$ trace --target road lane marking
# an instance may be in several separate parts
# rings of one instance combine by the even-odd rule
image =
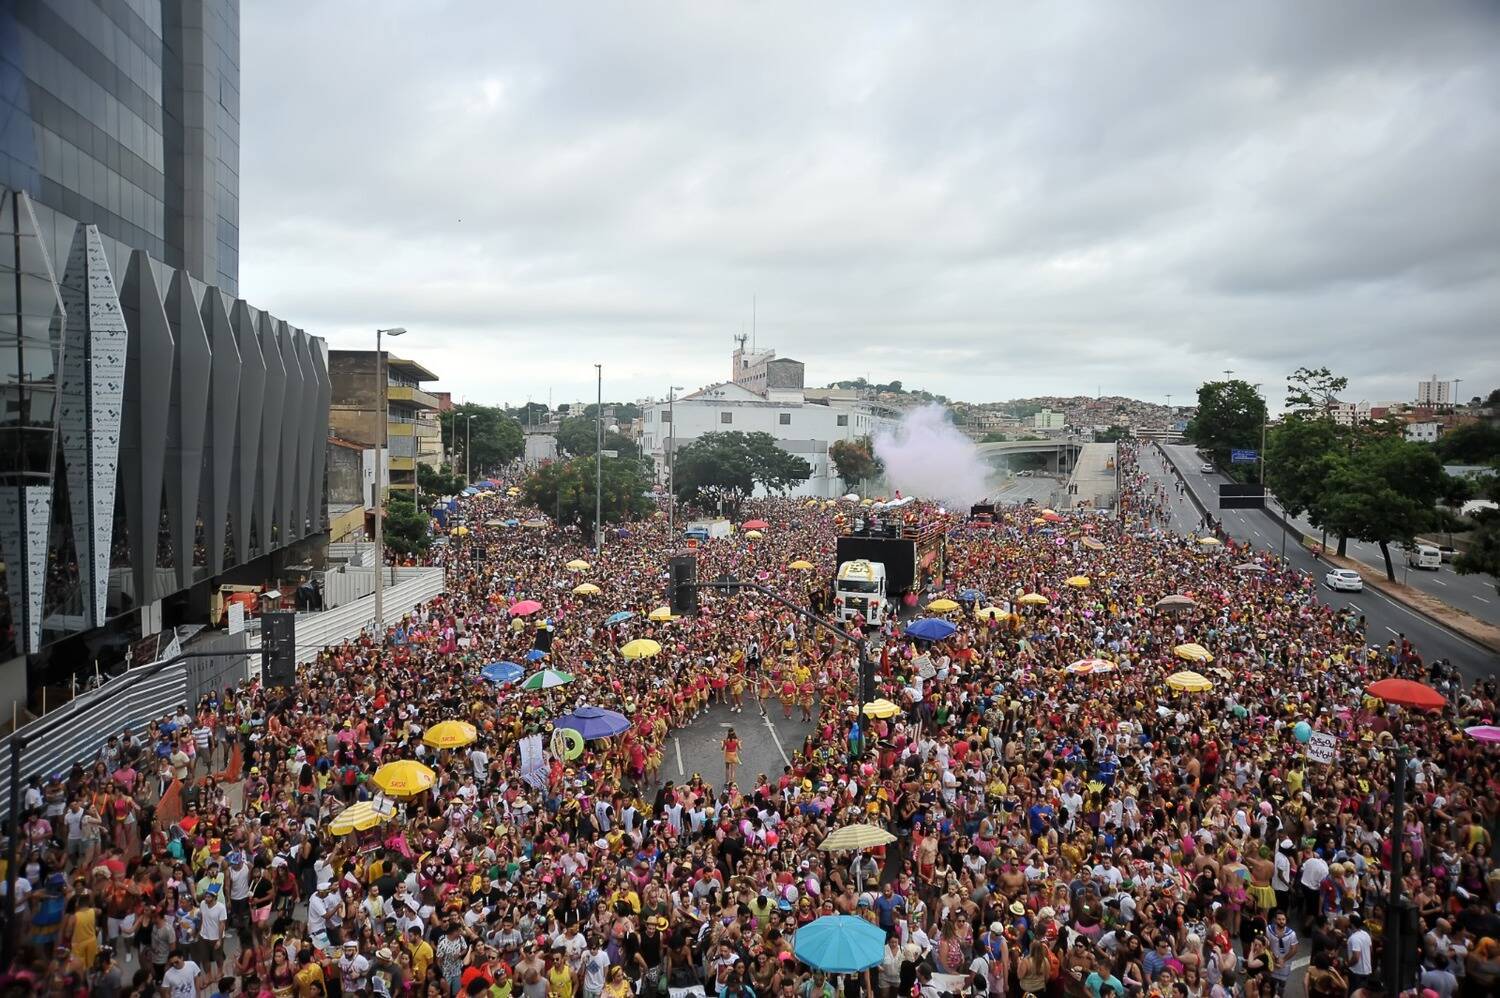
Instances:
[[[1490,600],[1484,597],[1480,596],[1476,594],[1471,594],[1474,599],[1478,600],[1487,604],[1490,603]]]
[[[1385,629],[1393,635],[1399,636],[1399,632],[1392,628],[1387,625]]]
[[[771,734],[774,743],[786,766],[790,766],[791,762],[785,751],[774,723],[769,714],[764,714],[763,719]]]
[[[679,777],[685,777],[685,769],[682,757],[680,745],[680,739],[674,737],[674,747],[679,773]]]
[[[1356,604],[1355,605],[1352,601],[1347,604],[1348,607],[1353,609],[1357,612],[1363,615],[1366,612]]]
[[[1433,578],[1435,579],[1430,580],[1439,585],[1446,587],[1448,584],[1439,579]]]

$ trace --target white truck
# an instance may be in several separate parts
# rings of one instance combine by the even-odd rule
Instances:
[[[863,559],[857,559],[839,564],[835,582],[835,606],[839,619],[845,623],[858,615],[873,627],[883,625],[890,611],[887,589],[887,572],[884,564]]]
[[[1405,547],[1405,554],[1406,564],[1410,567],[1435,570],[1440,569],[1442,562],[1441,550],[1431,544],[1415,543]]]
[[[688,523],[684,530],[684,536],[701,542],[713,539],[728,537],[733,531],[733,524],[727,519],[716,519],[714,520],[699,520]]]

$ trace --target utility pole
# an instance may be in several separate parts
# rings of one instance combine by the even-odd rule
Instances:
[[[466,414],[465,460],[465,483],[466,487],[472,482],[470,454],[472,414]]]
[[[602,549],[602,459],[604,439],[602,417],[602,365],[596,363],[596,435],[596,512],[595,535],[595,553],[596,559],[601,555]]]
[[[377,638],[384,633],[383,596],[385,566],[384,561],[383,524],[386,503],[382,483],[382,478],[388,478],[388,378],[382,346],[382,335],[403,336],[407,331],[403,326],[376,330],[376,372],[378,396],[378,413],[379,423],[376,434],[376,472],[373,490],[376,509],[374,543],[376,556],[374,598],[375,621]]]
[[[675,480],[674,476],[675,460],[675,419],[674,412],[675,392],[679,390],[679,386],[670,386],[668,404],[668,439],[666,455],[669,498],[668,503],[669,531],[669,543],[675,536]]]

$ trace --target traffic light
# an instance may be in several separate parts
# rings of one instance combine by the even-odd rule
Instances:
[[[671,558],[669,562],[669,607],[672,615],[679,616],[696,614],[698,607],[698,592],[696,586],[696,555],[679,555]]]
[[[290,611],[272,611],[261,615],[261,638],[262,682],[268,688],[289,688],[295,685],[296,655],[295,621],[296,615]]]

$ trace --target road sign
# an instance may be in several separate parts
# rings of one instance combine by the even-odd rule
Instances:
[[[1231,452],[1231,463],[1251,464],[1256,463],[1259,459],[1258,451],[1251,449],[1233,449]]]
[[[1219,509],[1255,509],[1264,507],[1265,490],[1263,485],[1254,483],[1245,484],[1235,483],[1224,483],[1219,486]]]
[[[1309,760],[1324,764],[1333,764],[1337,753],[1337,738],[1333,734],[1315,731],[1311,735],[1310,739],[1306,746],[1305,754]]]

